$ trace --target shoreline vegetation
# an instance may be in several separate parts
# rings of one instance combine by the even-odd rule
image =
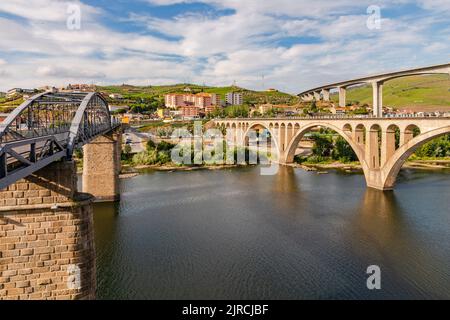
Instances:
[[[122,152],[122,169],[121,178],[131,178],[146,170],[167,172],[182,171],[211,170],[219,170],[243,167],[254,165],[249,159],[258,159],[266,160],[270,158],[270,153],[263,154],[249,148],[239,147],[233,147],[233,156],[235,164],[223,163],[211,164],[204,161],[196,161],[196,156],[194,144],[185,143],[182,147],[165,141],[157,142],[149,139],[145,144],[145,151],[132,155],[130,145],[125,145]],[[324,174],[329,170],[336,170],[348,173],[362,173],[362,168],[353,150],[344,139],[330,130],[322,129],[311,134],[308,139],[311,147],[307,154],[297,155],[294,159],[294,163],[286,165],[292,167]],[[407,161],[401,169],[434,170],[441,170],[450,169],[450,134],[433,140],[417,149],[415,153]],[[178,153],[182,160],[191,159],[184,164],[173,163],[171,155],[174,148],[179,148]],[[209,150],[210,157],[214,158],[216,148],[210,145],[203,145],[201,151]],[[80,172],[82,166],[82,153],[79,149],[75,154]],[[238,153],[245,156],[245,161],[237,163]],[[223,144],[223,154],[227,154],[227,146]],[[183,155],[187,150],[191,155]]]
[[[253,165],[248,159],[262,159],[267,158],[271,155],[259,153],[248,148],[238,148],[234,147],[232,150],[234,164],[224,163],[209,163],[206,161],[197,159],[194,145],[187,143],[177,145],[164,141],[156,143],[152,140],[148,140],[145,145],[145,151],[135,154],[130,154],[130,148],[124,149],[122,156],[123,178],[133,177],[141,171],[148,169],[156,171],[162,171],[166,172],[179,171],[214,170],[221,170],[249,166]],[[217,148],[209,146],[201,146],[201,154],[207,150],[213,160],[215,156],[215,151]],[[174,163],[171,156],[174,149],[176,154],[184,161],[189,160],[182,164]],[[227,148],[225,143],[223,146],[223,155],[227,154]],[[244,161],[238,163],[237,161],[239,153]]]
[[[309,154],[295,156],[293,164],[287,164],[289,166],[319,173],[324,173],[328,170],[337,170],[348,173],[362,173],[362,168],[355,154],[349,144],[341,137],[329,130],[322,129],[318,132],[314,132],[308,139],[313,143]],[[233,148],[235,162],[239,151],[245,153],[245,163],[237,164],[208,164],[203,161],[199,164],[186,164],[182,165],[174,164],[171,160],[171,151],[177,146],[164,141],[156,143],[150,139],[146,144],[146,151],[134,155],[128,154],[126,149],[122,157],[125,174],[137,174],[141,170],[147,169],[166,172],[179,171],[210,170],[218,170],[249,166],[250,153],[257,152],[248,148]],[[403,169],[439,170],[450,169],[450,134],[436,139],[420,147],[412,157],[404,164]],[[194,145],[187,145],[190,153],[191,163],[195,163]],[[262,158],[270,158],[270,154],[257,154]],[[226,154],[226,146],[224,145],[224,154]],[[185,150],[181,150],[181,157],[183,153]],[[203,146],[204,150],[209,147]],[[213,150],[211,156],[215,155]]]

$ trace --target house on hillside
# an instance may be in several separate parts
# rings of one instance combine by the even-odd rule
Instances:
[[[2,123],[9,115],[9,113],[0,113],[0,123]]]
[[[122,99],[123,99],[123,96],[121,94],[115,93],[113,93],[109,95],[109,98],[117,100]]]

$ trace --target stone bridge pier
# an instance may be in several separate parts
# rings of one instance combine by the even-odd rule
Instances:
[[[121,170],[121,148],[122,134],[120,130],[115,131],[98,137],[83,147],[83,178],[82,180],[83,192],[91,194],[95,197],[96,201],[116,201],[120,199],[119,182],[119,174]]]
[[[91,195],[78,193],[76,167],[74,161],[62,161],[54,163],[15,183],[0,191],[0,299],[95,299],[96,281],[92,204],[93,199]]]

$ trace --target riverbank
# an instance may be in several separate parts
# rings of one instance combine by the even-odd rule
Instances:
[[[223,165],[212,165],[190,166],[180,166],[167,164],[161,165],[157,164],[155,165],[139,165],[135,166],[129,165],[123,165],[123,170],[124,174],[139,174],[139,171],[148,169],[156,171],[170,172],[177,171],[187,171],[210,170],[220,170],[236,168],[241,167],[247,167],[251,165],[239,165],[235,164],[231,165],[227,164]]]
[[[295,163],[288,165],[296,168],[300,168],[306,171],[312,171],[335,170],[340,170],[348,172],[362,172],[362,167],[359,162],[343,163],[338,161],[330,163],[301,163],[303,164]],[[422,169],[435,170],[450,169],[450,160],[413,160],[411,161],[407,161],[403,166],[403,168],[412,169]]]
[[[210,170],[210,171],[217,170],[232,169],[242,167],[247,167],[250,165],[213,165],[191,166],[161,165],[155,164],[157,165],[140,165],[136,166],[128,165],[123,165],[123,171],[119,178],[124,179],[132,178],[147,170],[166,172],[170,172],[183,171],[187,172],[191,171]],[[324,174],[328,173],[328,170],[335,170],[347,173],[362,173],[362,168],[359,162],[344,163],[340,162],[333,162],[331,163],[319,163],[315,164],[307,163],[300,164],[298,163],[288,164],[287,166],[300,169],[311,172],[311,171],[316,172],[319,174]],[[434,170],[450,169],[450,160],[415,160],[406,162],[403,168],[406,169]]]

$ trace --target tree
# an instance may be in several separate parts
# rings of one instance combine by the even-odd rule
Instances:
[[[156,147],[156,145],[154,141],[150,139],[150,140],[147,141],[146,145],[146,149],[149,150],[154,150]]]
[[[326,136],[324,136],[319,134],[315,134],[311,137],[314,141],[314,145],[312,149],[313,154],[317,156],[324,157],[329,157],[331,154],[333,147],[332,139]]]
[[[351,147],[343,137],[339,136],[335,141],[332,153],[332,158],[335,160],[339,160],[343,162],[356,161],[358,160],[356,155],[352,148]]]
[[[318,111],[318,109],[317,104],[315,99],[313,99],[313,101],[311,103],[309,110],[312,113],[317,113]]]
[[[165,141],[163,141],[159,143],[156,148],[159,151],[168,151],[172,150],[175,146],[174,144],[169,143]]]
[[[123,150],[124,155],[127,156],[132,152],[132,149],[130,145],[128,144],[126,144]]]

